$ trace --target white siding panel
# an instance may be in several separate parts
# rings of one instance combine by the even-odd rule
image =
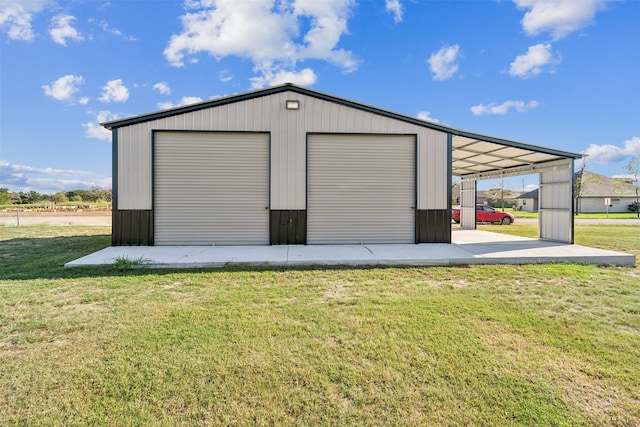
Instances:
[[[415,136],[365,135],[310,135],[308,144],[309,168],[307,223],[307,243],[312,244],[406,243],[415,243]]]
[[[475,180],[465,180],[463,177],[461,184],[460,208],[461,210],[461,227],[465,229],[476,229],[476,195],[477,185]]]
[[[573,212],[572,207],[573,202],[572,195],[573,182],[572,179],[572,171],[570,167],[559,167],[540,173],[539,208],[539,238],[570,243],[572,239]]]
[[[155,138],[155,181],[154,240],[156,245],[261,245],[269,243],[269,191],[268,164],[269,144],[268,135],[256,133],[158,132]]]
[[[151,147],[150,138],[145,138],[141,126],[117,129],[118,135],[118,209],[125,210],[151,209],[152,200],[151,193]]]
[[[426,129],[419,134],[418,154],[418,208],[422,210],[427,209],[447,209],[449,206],[448,193],[448,153],[447,134]]]

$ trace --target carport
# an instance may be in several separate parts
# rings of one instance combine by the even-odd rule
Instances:
[[[472,230],[476,229],[476,202],[477,182],[486,179],[504,178],[537,173],[539,177],[539,217],[538,221],[539,239],[574,244],[573,186],[573,159],[582,158],[581,154],[572,153],[508,140],[463,132],[452,136],[452,174],[461,178],[460,200],[461,218],[461,229]]]

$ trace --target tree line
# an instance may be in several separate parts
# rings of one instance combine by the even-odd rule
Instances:
[[[111,202],[112,194],[112,189],[104,189],[98,186],[93,186],[90,190],[82,189],[67,191],[61,191],[54,194],[42,194],[36,191],[30,191],[26,192],[20,191],[17,192],[11,191],[7,188],[0,188],[0,205],[9,205],[13,204],[18,205],[38,204],[44,202],[50,202],[56,204],[63,204],[69,202],[89,202],[93,203],[100,202]]]

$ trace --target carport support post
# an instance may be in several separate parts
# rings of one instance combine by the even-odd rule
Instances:
[[[461,184],[460,210],[461,212],[460,223],[462,228],[465,229],[476,230],[476,211],[475,207],[476,205],[477,183],[476,179],[463,177]]]

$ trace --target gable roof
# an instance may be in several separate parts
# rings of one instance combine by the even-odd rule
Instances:
[[[526,166],[563,159],[581,159],[582,154],[575,153],[471,132],[408,116],[331,95],[292,84],[287,83],[281,85],[179,107],[101,123],[101,125],[110,130],[182,114],[289,91],[371,113],[392,119],[447,133],[452,135],[452,173],[461,176],[483,172],[488,172],[515,167]]]
[[[583,177],[583,189],[580,197],[635,197],[636,193],[636,189],[634,185],[622,180],[610,178],[602,175],[584,170],[582,171]]]
[[[517,197],[517,199],[537,199],[539,196],[539,190],[537,187],[536,189],[528,192],[524,193]]]

